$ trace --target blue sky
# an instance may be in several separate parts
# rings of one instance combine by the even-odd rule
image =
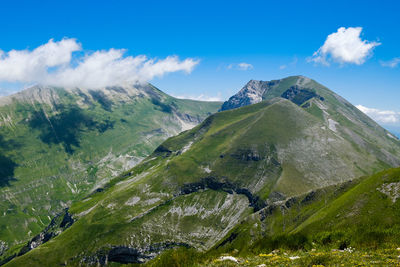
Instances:
[[[377,110],[394,112],[395,119],[389,124],[400,129],[400,66],[384,67],[381,62],[388,62],[400,57],[399,45],[400,41],[400,2],[395,1],[212,1],[26,1],[2,1],[0,21],[1,34],[0,49],[6,53],[11,50],[32,50],[46,43],[52,38],[56,41],[74,37],[83,49],[77,54],[112,49],[126,49],[124,56],[145,55],[149,58],[163,59],[175,54],[181,61],[190,58],[199,63],[189,68],[177,67],[187,72],[180,71],[151,76],[151,82],[164,91],[172,95],[208,99],[218,97],[223,100],[235,93],[250,79],[271,80],[299,74],[310,77],[327,86],[353,103]],[[329,35],[338,31],[340,27],[362,27],[361,40],[380,44],[372,49],[362,64],[346,63],[331,60],[329,65],[306,61],[323,45]],[[2,80],[0,87],[4,94],[29,83],[12,83]],[[244,70],[239,67],[239,63],[251,64],[252,68]]]

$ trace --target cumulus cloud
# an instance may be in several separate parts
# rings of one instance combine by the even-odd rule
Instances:
[[[350,28],[341,27],[336,32],[329,35],[322,46],[318,49],[308,61],[329,65],[329,61],[333,61],[337,62],[341,64],[347,63],[359,65],[363,64],[367,58],[371,55],[374,48],[381,44],[377,42],[370,42],[366,40],[362,40],[360,36],[362,31],[362,27],[348,27]]]
[[[384,124],[390,124],[394,125],[400,123],[400,112],[393,111],[387,110],[381,110],[373,108],[369,108],[362,105],[357,105],[356,107],[364,113],[366,114],[379,123]]]
[[[56,42],[52,38],[49,42],[32,50],[12,50],[8,52],[0,51],[0,82],[38,83],[66,87],[95,88],[99,88],[107,86],[122,85],[148,81],[155,77],[160,77],[167,73],[181,71],[190,73],[200,61],[190,58],[181,61],[177,56],[170,56],[163,59],[150,59],[143,55],[135,56],[126,56],[126,50],[122,49],[115,49],[103,50],[80,54],[74,52],[82,51],[82,46],[74,39],[66,39]]]
[[[388,67],[393,68],[397,67],[400,63],[400,58],[393,58],[392,60],[388,61],[380,61],[380,64],[384,67]]]
[[[233,63],[227,66],[227,69],[236,69],[246,71],[246,70],[250,70],[254,68],[253,65],[245,62],[241,62],[243,63]]]

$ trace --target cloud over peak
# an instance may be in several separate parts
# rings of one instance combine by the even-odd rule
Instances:
[[[5,82],[34,83],[65,87],[95,88],[99,88],[107,86],[131,84],[138,82],[143,82],[148,81],[155,77],[160,77],[167,73],[181,71],[190,73],[200,61],[190,58],[181,61],[177,56],[170,56],[163,59],[150,59],[143,55],[135,56],[126,56],[126,50],[122,49],[117,49],[101,50],[81,55],[76,55],[74,52],[82,51],[82,46],[74,39],[65,38],[60,41],[56,42],[52,39],[47,43],[40,46],[31,51],[27,50],[12,50],[8,52],[0,51],[0,81]]]
[[[381,44],[377,42],[370,42],[366,40],[362,40],[360,36],[362,31],[362,27],[352,27],[346,28],[341,26],[337,31],[329,35],[322,46],[318,49],[308,61],[329,65],[329,62],[332,61],[342,64],[346,63],[360,65],[364,63],[367,58],[371,55],[374,48]]]

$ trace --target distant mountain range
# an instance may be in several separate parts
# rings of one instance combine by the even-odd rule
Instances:
[[[221,103],[177,99],[167,95],[150,84],[127,87],[110,87],[97,90],[68,89],[43,86],[35,86],[16,94],[0,98],[0,214],[0,244],[10,247],[34,236],[50,223],[51,219],[74,201],[79,199],[106,183],[112,178],[133,167],[146,157],[165,139],[193,127],[218,109]]]
[[[359,178],[400,165],[400,141],[347,101],[319,83],[303,76],[294,76],[274,81],[251,81],[239,92],[222,105],[219,112],[210,116],[197,126],[168,139],[156,148],[154,152],[136,166],[102,185],[53,219],[46,229],[22,247],[3,254],[11,257],[19,255],[6,266],[28,266],[37,264],[58,265],[97,265],[152,262],[153,258],[171,248],[190,248],[199,251],[227,251],[248,249],[262,241],[266,244],[277,236],[301,233],[308,241],[321,234],[337,231],[348,225],[357,230],[357,224],[367,225],[359,231],[369,232],[369,226],[381,223],[380,211],[389,216],[377,231],[379,236],[391,222],[397,223],[398,170],[394,169],[366,178]],[[349,242],[355,242],[357,232],[343,231]]]

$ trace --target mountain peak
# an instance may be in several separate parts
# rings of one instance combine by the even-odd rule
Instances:
[[[273,81],[269,82],[258,80],[250,80],[238,93],[231,97],[230,97],[228,101],[224,102],[220,110],[221,111],[232,109],[244,106],[258,103],[262,101],[262,97],[264,93],[270,86]]]
[[[223,104],[220,110],[221,111],[237,108],[251,104],[255,104],[267,99],[267,95],[271,94],[275,97],[280,96],[283,92],[280,94],[276,94],[274,89],[278,89],[279,92],[282,87],[288,89],[292,86],[304,86],[312,80],[310,78],[300,75],[296,76],[292,76],[278,80],[265,81],[259,80],[251,80],[236,94]]]

